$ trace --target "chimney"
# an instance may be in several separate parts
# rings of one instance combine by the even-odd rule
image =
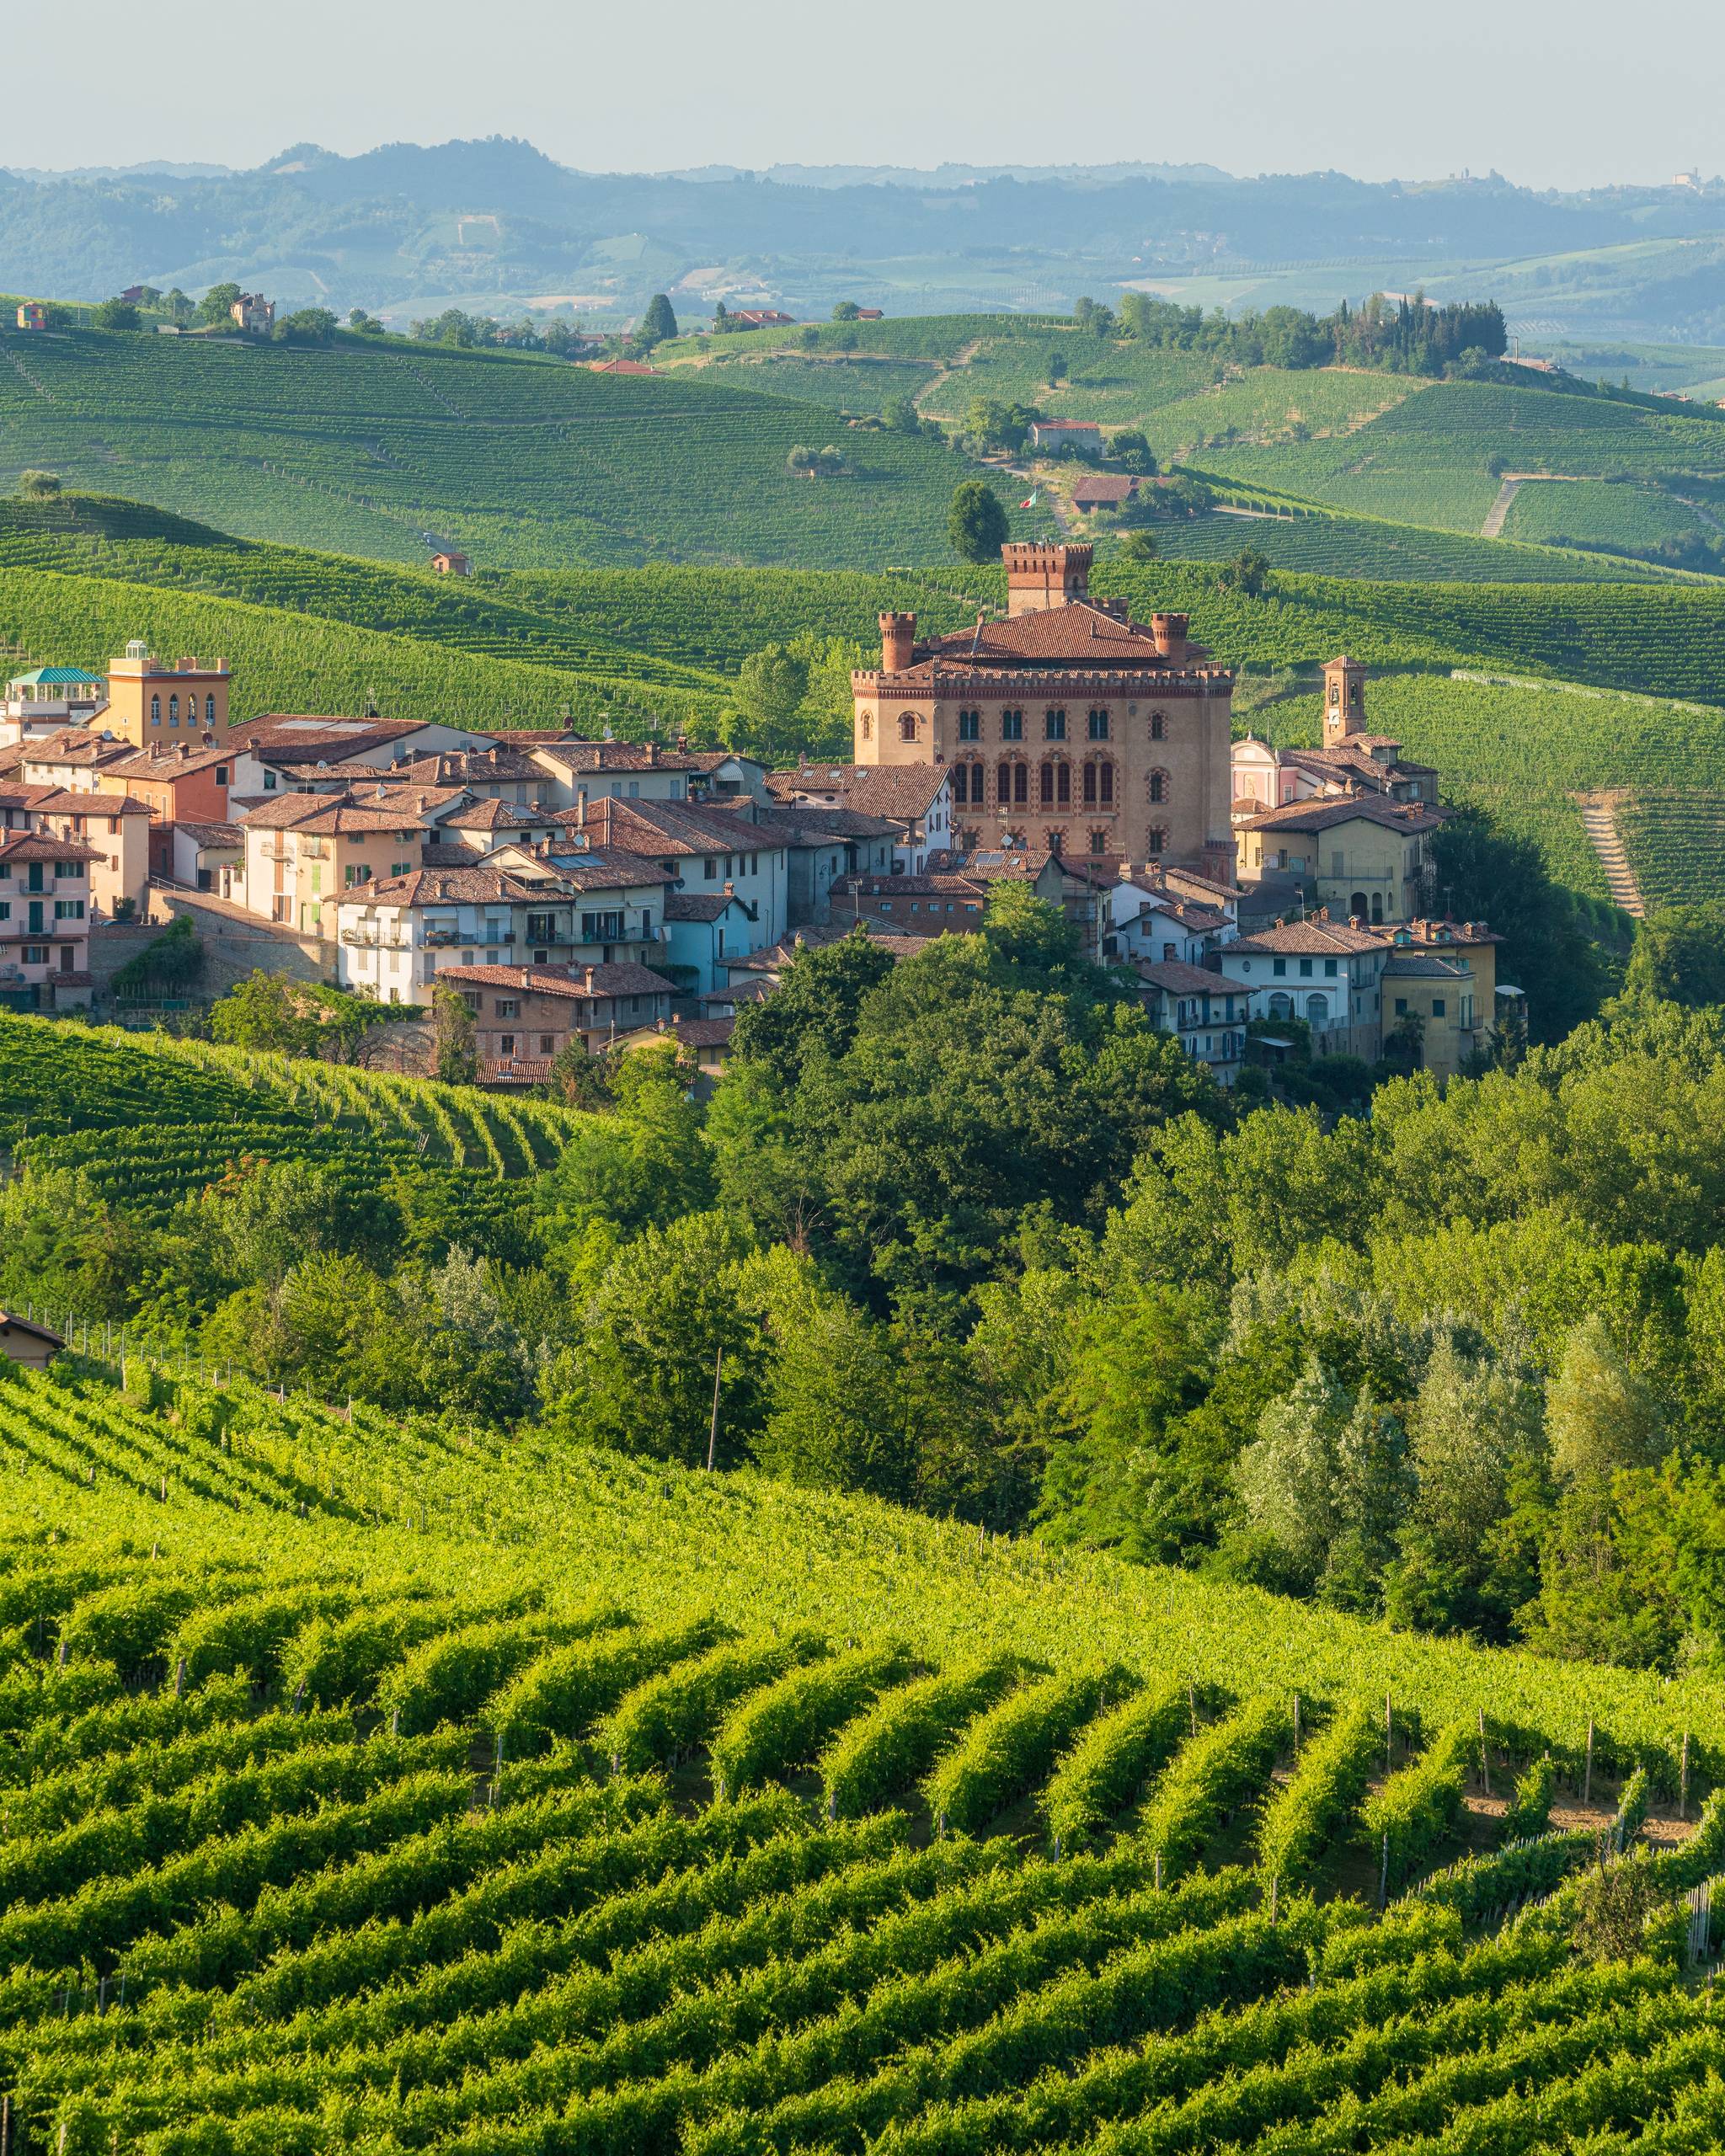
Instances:
[[[656,740],[649,740],[646,744],[647,762],[649,768],[656,767],[659,762],[660,749]]]
[[[1157,612],[1151,615],[1151,627],[1158,657],[1183,661],[1186,654],[1189,616],[1178,612]]]
[[[1090,545],[1036,542],[1007,542],[1001,549],[1007,577],[1009,618],[1088,600],[1088,579],[1095,552]]]
[[[727,898],[731,898],[735,895],[734,881],[726,880],[723,886],[723,895]]]
[[[882,641],[881,670],[892,674],[907,670],[912,662],[916,618],[915,612],[883,611],[879,616]]]

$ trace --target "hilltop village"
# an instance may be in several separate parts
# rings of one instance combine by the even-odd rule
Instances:
[[[883,614],[879,664],[855,673],[853,760],[774,770],[740,752],[541,730],[485,732],[441,723],[275,712],[231,723],[226,661],[162,658],[135,642],[101,674],[45,665],[11,679],[0,713],[0,1004],[46,1011],[89,1007],[147,927],[184,916],[231,979],[259,968],[408,1006],[451,990],[473,1010],[482,1082],[536,1085],[572,1043],[597,1053],[675,1035],[706,1075],[720,1070],[737,1009],[772,992],[798,947],[860,931],[899,958],[943,933],[977,930],[993,891],[1017,884],[1060,909],[1097,961],[1131,969],[1151,1019],[1228,1084],[1245,1063],[1249,1028],[1268,1060],[1306,1038],[1311,1054],[1379,1058],[1392,1043],[1439,1076],[1456,1071],[1518,1001],[1487,923],[1433,918],[1426,846],[1444,819],[1436,774],[1371,728],[1366,670],[1343,654],[1326,665],[1322,745],[1282,750],[1231,728],[1232,683],[1177,612],[1134,622],[1121,601],[1092,596],[1087,545],[1008,543],[1007,612],[955,633],[920,638],[914,614]]]

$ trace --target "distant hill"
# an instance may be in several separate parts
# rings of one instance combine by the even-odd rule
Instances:
[[[654,291],[683,291],[704,310],[713,294],[761,293],[794,312],[823,315],[846,296],[902,312],[968,303],[1034,310],[1137,280],[1339,264],[1350,296],[1439,276],[1480,278],[1493,263],[1541,265],[1525,284],[1540,312],[1574,296],[1599,318],[1614,290],[1624,293],[1610,329],[1655,337],[1719,307],[1718,196],[1695,189],[1610,189],[1557,198],[1489,178],[1366,184],[1335,172],[1236,179],[1214,168],[1154,166],[779,168],[767,173],[591,173],[563,167],[523,141],[389,144],[347,157],[301,142],[247,172],[85,168],[78,177],[0,173],[0,286],[92,301],[139,280],[195,291],[215,280],[260,281],[286,302],[435,313],[439,304],[573,301],[579,313],[615,322],[636,314]],[[1600,258],[1578,292],[1563,265],[1591,253]]]

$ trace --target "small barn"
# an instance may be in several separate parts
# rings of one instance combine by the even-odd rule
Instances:
[[[50,1327],[0,1308],[0,1355],[28,1369],[45,1369],[65,1348],[63,1337]]]

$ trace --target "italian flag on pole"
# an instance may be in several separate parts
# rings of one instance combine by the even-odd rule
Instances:
[[[1033,508],[1037,504],[1039,498],[1039,491],[1034,489],[1030,496],[1019,503],[1018,506],[1022,509]]]

